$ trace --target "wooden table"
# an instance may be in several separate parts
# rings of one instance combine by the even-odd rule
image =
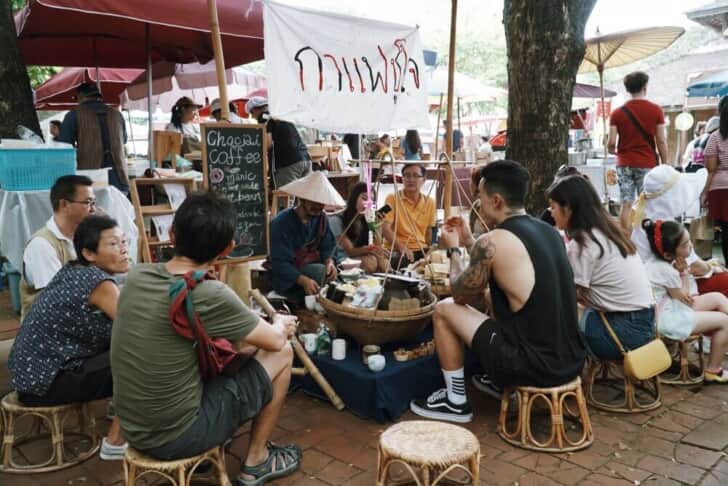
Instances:
[[[328,172],[327,178],[345,200],[348,198],[355,184],[359,182],[360,178],[359,172]]]

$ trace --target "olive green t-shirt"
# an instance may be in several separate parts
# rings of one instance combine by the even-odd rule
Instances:
[[[145,450],[163,445],[179,437],[196,419],[201,403],[203,386],[193,343],[175,333],[169,319],[170,300],[169,291],[170,285],[182,276],[173,276],[160,264],[139,264],[131,270],[119,298],[117,314],[113,327],[111,345],[111,362],[114,384],[114,405],[124,436],[134,448]],[[255,327],[259,320],[228,286],[218,281],[202,281],[192,292],[193,305],[210,338],[226,338],[232,342],[245,338]]]

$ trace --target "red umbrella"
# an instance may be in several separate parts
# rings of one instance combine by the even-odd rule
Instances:
[[[48,80],[36,89],[35,93],[36,109],[55,110],[73,109],[77,104],[76,89],[79,84],[88,82],[97,83],[97,72],[95,68],[74,67],[65,69]],[[112,105],[119,105],[119,97],[121,93],[136,77],[143,73],[141,69],[99,68],[98,75],[103,101]]]
[[[163,60],[177,63],[208,62],[214,57],[210,31],[210,19],[207,2],[200,0],[31,0],[15,17],[19,48],[27,65],[132,67],[143,68],[147,66],[146,35],[148,26],[152,61]],[[217,5],[225,61],[226,65],[234,66],[263,58],[263,38],[262,1],[218,0]]]

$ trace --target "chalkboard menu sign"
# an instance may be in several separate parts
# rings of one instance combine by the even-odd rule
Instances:
[[[237,215],[235,234],[236,247],[229,257],[232,261],[242,261],[265,258],[269,250],[268,204],[267,185],[267,150],[264,126],[222,123],[201,124],[202,144],[202,161],[204,177],[204,186],[224,194],[235,206]]]

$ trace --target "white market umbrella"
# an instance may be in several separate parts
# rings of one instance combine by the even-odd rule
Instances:
[[[456,72],[454,76],[454,91],[453,96],[460,99],[465,102],[492,101],[507,95],[507,91],[496,87],[489,86],[465,74]],[[442,94],[446,94],[448,85],[448,73],[446,69],[442,68],[437,68],[428,72],[426,78],[428,95],[432,97],[438,97]]]

